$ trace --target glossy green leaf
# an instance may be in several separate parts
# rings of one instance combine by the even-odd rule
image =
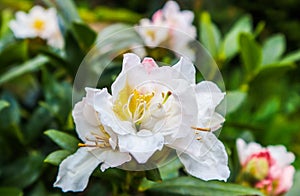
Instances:
[[[281,63],[293,63],[300,60],[300,50],[295,50],[297,51],[294,51],[288,54],[284,57],[282,59],[280,62]]]
[[[73,22],[72,25],[72,32],[73,32],[76,39],[82,50],[87,51],[89,50],[92,45],[95,41],[97,34],[89,27],[85,24],[81,22]]]
[[[3,9],[5,10],[0,10],[2,11],[1,14],[1,21],[0,34],[0,38],[3,39],[3,37],[7,35],[9,33],[10,33],[9,23],[13,17],[13,14],[11,10],[9,9]]]
[[[251,34],[242,33],[240,36],[240,48],[241,56],[243,63],[244,67],[246,71],[250,76],[254,74],[255,73],[257,68],[261,65],[262,57],[262,50],[261,48],[251,35]]]
[[[213,57],[217,57],[218,53],[218,50],[220,42],[221,37],[220,32],[216,25],[212,23],[210,16],[208,12],[204,12],[201,14],[200,21],[200,40],[201,42],[207,49]]]
[[[9,36],[4,37],[6,38],[0,40],[0,61],[1,65],[0,70],[5,70],[5,72],[9,65],[17,63],[22,62],[27,59],[28,47],[28,40],[16,41],[13,37]]]
[[[0,195],[3,196],[21,196],[23,195],[22,190],[18,189],[19,188],[9,187],[0,187]]]
[[[181,177],[166,181],[164,181],[161,183],[157,183],[147,191],[153,195],[157,194],[162,195],[192,195],[199,196],[197,195],[213,196],[217,195],[228,196],[251,195],[264,196],[261,192],[255,189],[245,187],[240,185],[228,183],[213,181],[206,182],[192,177]]]
[[[252,30],[252,20],[250,16],[246,15],[242,17],[233,25],[233,26],[227,34],[225,35],[222,47],[222,52],[226,59],[230,59],[234,56],[235,56],[239,49],[239,37],[241,33],[251,32]]]
[[[78,147],[79,140],[73,136],[69,134],[59,131],[51,129],[44,132],[47,136],[51,138],[52,140],[53,141],[62,148],[71,152],[75,152]]]
[[[43,159],[45,158],[39,154],[33,153],[28,156],[23,157],[16,160],[5,167],[3,168],[3,172],[1,176],[3,180],[2,179],[3,185],[5,185],[14,186],[20,188],[24,188],[30,185],[36,181],[39,178],[43,164]]]
[[[242,104],[245,99],[247,95],[245,92],[239,91],[230,91],[226,93],[227,109],[226,107],[227,111],[227,114],[231,113],[238,109],[241,104]]]
[[[0,85],[1,85],[6,82],[13,79],[26,73],[32,72],[37,70],[42,66],[46,64],[49,60],[48,58],[42,55],[40,55],[20,65],[16,66],[2,75],[0,77]]]
[[[80,22],[82,21],[81,18],[80,18],[75,5],[73,1],[71,0],[43,0],[46,4],[57,9],[58,13],[61,17],[63,19],[64,23],[67,27],[71,27],[73,22]]]
[[[162,179],[158,168],[154,168],[156,169],[146,170],[145,172],[146,178],[151,181],[160,182],[162,181]]]
[[[262,59],[262,65],[266,65],[269,64],[274,63],[279,60],[283,53],[284,53],[286,48],[286,44],[284,35],[280,34],[276,35],[275,35],[267,39],[263,45],[263,51],[262,49],[263,54]]]
[[[59,150],[55,151],[51,153],[45,158],[44,162],[52,164],[56,166],[58,166],[65,158],[71,154],[71,152],[67,150]]]
[[[9,102],[2,100],[0,100],[0,111],[5,108],[9,106],[10,105]]]
[[[91,13],[91,10],[86,8],[80,8],[79,11],[80,14],[83,19],[91,20],[92,18],[93,22],[98,21],[120,22],[135,24],[139,23],[138,22],[142,17],[138,14],[128,9],[122,8],[113,8],[105,6],[98,6],[100,7],[96,7]]]

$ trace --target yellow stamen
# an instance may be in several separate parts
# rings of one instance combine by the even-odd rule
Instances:
[[[163,98],[162,104],[165,104],[168,99],[172,94],[171,90],[170,92],[169,90],[166,95],[164,93],[162,94],[164,99]]]
[[[212,130],[209,128],[205,128],[193,127],[193,126],[190,128],[200,131],[210,132]]]
[[[33,22],[33,28],[37,30],[38,31],[42,31],[45,27],[45,22],[43,20],[37,19]]]

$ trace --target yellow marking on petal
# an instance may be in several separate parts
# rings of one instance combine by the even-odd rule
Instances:
[[[33,28],[38,31],[40,31],[44,30],[45,26],[45,21],[44,21],[40,19],[35,19],[37,20],[34,20],[33,24]]]
[[[147,30],[146,33],[146,35],[150,37],[153,42],[155,39],[155,32],[152,30]]]
[[[126,108],[123,107],[126,106],[126,105],[130,96],[132,92],[132,90],[130,86],[129,87],[127,80],[123,89],[119,91],[118,97],[114,103],[113,108],[113,110],[117,117],[121,120],[127,120],[129,115],[126,111]]]
[[[191,128],[198,131],[210,132],[212,130],[209,128],[201,128],[192,126]]]
[[[202,139],[202,137],[198,137],[196,138],[198,141]]]

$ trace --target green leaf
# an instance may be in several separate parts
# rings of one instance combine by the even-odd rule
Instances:
[[[36,108],[31,114],[29,119],[28,119],[27,123],[24,127],[23,133],[24,133],[26,140],[25,139],[26,144],[29,144],[39,137],[45,129],[53,119],[51,115],[48,110],[43,107],[39,106],[41,107]]]
[[[75,37],[75,38],[78,42],[78,43],[82,50],[87,51],[88,51],[94,42],[96,38],[97,34],[90,28],[85,24],[81,22],[73,22],[72,25],[72,31]]]
[[[237,21],[230,30],[225,36],[223,42],[222,46],[223,44],[222,52],[225,57],[225,59],[229,59],[236,55],[239,49],[239,37],[241,33],[245,33],[253,31],[252,30],[252,20],[250,16],[246,15],[247,16],[244,16]]]
[[[58,166],[65,158],[71,154],[71,152],[67,150],[59,150],[55,151],[50,154],[45,158],[44,162],[52,164],[56,166]]]
[[[257,71],[256,69],[261,65],[262,55],[262,50],[260,46],[258,45],[254,39],[251,34],[243,33],[240,36],[240,48],[242,61],[246,71],[250,77]]]
[[[62,148],[71,152],[75,152],[77,150],[79,141],[78,139],[71,135],[63,132],[51,129],[44,132],[47,136],[51,138],[56,144]]]
[[[97,6],[91,13],[91,9],[82,7],[79,8],[79,12],[81,17],[86,21],[93,22],[105,21],[112,22],[122,22],[126,23],[137,24],[140,19],[142,18],[141,15],[134,12],[128,9],[120,8],[113,7],[113,8],[105,6]]]
[[[3,39],[3,37],[7,35],[9,33],[10,33],[9,23],[13,17],[13,14],[11,10],[9,9],[3,9],[5,10],[1,10],[1,21],[0,34],[0,38]]]
[[[181,177],[166,181],[164,181],[161,183],[157,183],[147,191],[154,195],[156,194],[163,195],[192,195],[199,196],[197,195],[213,196],[217,195],[228,196],[251,195],[264,196],[261,192],[255,189],[250,188],[235,184],[221,182],[213,181],[206,182],[192,177]]]
[[[300,50],[299,50],[292,52],[288,54],[284,57],[282,59],[280,62],[281,63],[293,63],[300,60]]]
[[[19,188],[9,187],[0,187],[0,195],[5,196],[21,196],[23,195],[22,190],[18,189]]]
[[[0,85],[1,85],[6,82],[24,74],[27,73],[38,70],[41,66],[45,65],[49,60],[48,58],[42,55],[40,55],[20,65],[16,66],[7,72],[0,76]]]
[[[36,181],[39,177],[41,173],[43,164],[43,159],[45,158],[41,156],[42,155],[35,153],[33,153],[28,156],[17,159],[12,162],[8,165],[4,167],[3,168],[1,176],[3,185],[16,186],[14,187],[24,188],[30,185]]]
[[[231,113],[238,109],[241,104],[242,104],[245,99],[247,95],[245,92],[239,91],[230,91],[226,93],[227,107],[227,114]]]
[[[21,62],[26,60],[27,59],[28,47],[28,40],[17,41],[12,37],[8,36],[3,39],[0,40],[0,61],[1,65],[0,70],[4,70],[4,68],[7,69],[7,66],[13,64],[17,62]]]
[[[263,43],[263,48],[262,53],[263,51],[262,61],[262,65],[270,64],[275,62],[279,60],[281,56],[284,52],[286,48],[286,44],[284,35],[280,34],[276,35],[275,35],[266,40],[264,44]]]
[[[65,26],[70,27],[71,27],[73,22],[80,22],[82,21],[81,18],[80,18],[75,5],[73,1],[71,0],[43,0],[47,5],[51,7],[55,7],[57,9],[58,13],[62,18],[65,25]]]
[[[145,172],[146,178],[151,181],[157,182],[161,182],[162,180],[161,176],[160,175],[159,169],[157,168],[149,170],[147,170]]]
[[[0,100],[0,111],[5,108],[9,106],[10,105],[9,102],[2,100]]]
[[[200,21],[200,40],[202,44],[206,47],[213,57],[217,57],[218,53],[218,50],[220,42],[221,37],[220,32],[216,25],[211,22],[211,20],[210,16],[208,12],[204,12],[201,14]]]

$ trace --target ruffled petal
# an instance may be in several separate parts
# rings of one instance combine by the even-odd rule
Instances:
[[[161,150],[164,144],[164,136],[159,133],[154,134],[153,135],[151,131],[144,130],[140,130],[136,135],[131,134],[125,135],[120,135],[119,138],[119,147],[121,152],[130,152],[131,155],[136,159],[138,163],[145,163],[152,156],[155,151],[160,150]]]
[[[60,164],[59,169],[59,170],[56,182],[54,184],[55,187],[61,187],[64,192],[71,191],[83,191],[86,187],[90,176],[94,170],[101,161],[98,160],[98,158],[84,148],[80,148],[76,153],[68,157]]]
[[[172,67],[184,76],[185,79],[191,83],[189,84],[195,84],[195,69],[193,63],[185,58],[181,57],[179,61],[173,66]]]
[[[248,157],[254,153],[261,151],[263,148],[258,144],[254,142],[250,142],[249,144],[245,144],[247,143],[242,139],[238,138],[236,142],[237,150],[239,159],[241,164],[244,165]]]
[[[292,153],[287,151],[286,147],[282,145],[279,145],[275,146],[268,146],[267,148],[271,154],[272,158],[274,158],[276,161],[276,165],[277,163],[280,167],[284,167],[290,165],[295,159],[295,155]]]
[[[228,157],[226,153],[224,145],[218,140],[214,134],[210,133],[203,133],[201,141],[194,140],[190,146],[188,147],[187,151],[183,153],[179,152],[179,157],[185,168],[188,173],[198,178],[205,180],[214,180],[212,179],[222,180],[226,181],[230,174],[228,166],[227,167],[228,161]],[[195,149],[199,149],[198,153],[195,153]]]
[[[116,167],[122,165],[122,164],[131,160],[131,155],[130,157],[129,153],[122,152],[116,151],[108,150],[104,152],[100,155],[105,159],[103,163],[101,165],[101,171],[105,171],[107,168]]]
[[[98,129],[99,124],[100,126],[99,119],[97,119],[97,114],[93,107],[89,105],[88,105],[86,100],[84,97],[83,100],[77,103],[74,108],[72,112],[72,114],[74,121],[76,125],[76,130],[79,137],[82,141],[86,141],[86,137],[92,132],[93,132],[97,133],[99,128]]]

